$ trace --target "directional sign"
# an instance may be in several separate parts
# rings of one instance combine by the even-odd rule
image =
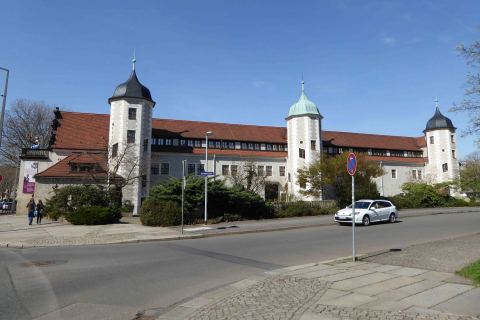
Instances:
[[[203,176],[213,176],[214,174],[214,172],[210,172],[204,171],[203,173],[202,171],[200,175]]]
[[[353,153],[349,153],[347,160],[347,171],[352,177],[355,173],[357,168],[357,162],[356,155]]]

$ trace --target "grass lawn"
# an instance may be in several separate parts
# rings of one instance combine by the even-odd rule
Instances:
[[[480,260],[477,261],[465,267],[456,273],[466,278],[473,280],[474,284],[478,286],[480,285]]]

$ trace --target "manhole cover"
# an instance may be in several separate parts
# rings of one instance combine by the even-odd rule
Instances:
[[[63,264],[68,262],[65,260],[36,260],[34,261],[30,261],[22,263],[21,266],[28,267],[44,267],[54,265]]]

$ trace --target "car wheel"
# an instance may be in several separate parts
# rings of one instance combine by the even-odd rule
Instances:
[[[396,217],[395,213],[391,213],[389,218],[389,222],[392,223],[394,223],[396,221]]]
[[[362,220],[363,227],[364,226],[368,226],[370,223],[370,219],[368,215],[365,215]]]

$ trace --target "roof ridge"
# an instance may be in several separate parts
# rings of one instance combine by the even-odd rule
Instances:
[[[173,119],[159,118],[154,118],[151,120],[160,120],[160,121],[164,120],[169,121],[188,122],[198,123],[213,124],[232,125],[239,126],[256,127],[271,128],[286,129],[286,126],[269,126],[265,125],[247,124],[230,123],[222,122],[215,122],[192,120]]]
[[[366,133],[356,132],[338,131],[326,130],[322,130],[322,132],[339,133],[353,134],[360,135],[378,136],[389,137],[408,138],[414,139],[423,138],[423,136],[408,136],[390,135],[382,134]]]

